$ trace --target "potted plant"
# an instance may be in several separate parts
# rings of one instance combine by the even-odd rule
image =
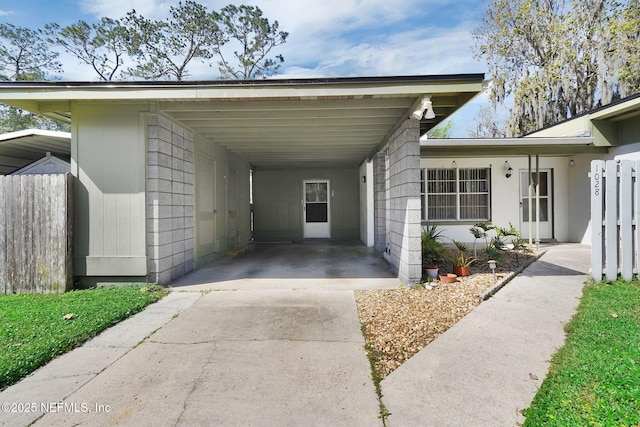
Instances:
[[[453,271],[457,276],[461,277],[468,276],[469,272],[469,266],[477,260],[474,256],[467,255],[467,248],[463,243],[453,240],[453,242],[457,248],[457,252],[455,252],[451,259],[453,266]]]
[[[424,268],[427,273],[427,277],[434,279],[438,279],[438,265],[442,260],[446,251],[444,244],[440,240],[441,231],[437,229],[437,225],[427,225],[423,230],[421,237],[422,259]]]

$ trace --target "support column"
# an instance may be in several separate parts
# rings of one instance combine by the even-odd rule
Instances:
[[[382,191],[378,191],[379,166],[384,164],[385,151],[381,151],[376,157],[378,165],[374,164],[376,179],[376,212],[379,206],[385,207],[385,220],[381,224],[385,226],[384,243],[388,237],[388,243],[385,255],[389,261],[397,270],[399,279],[405,284],[412,285],[419,283],[422,275],[422,262],[420,237],[421,227],[419,120],[409,119],[399,128],[389,140],[387,147],[388,165],[389,170],[386,174],[388,182],[388,204],[384,197],[377,197],[385,194],[383,185]],[[378,228],[380,223],[376,214],[376,249],[380,243]]]
[[[374,250],[379,253],[385,252],[386,246],[386,208],[385,179],[385,155],[383,151],[376,154],[373,160],[374,194]]]
[[[151,115],[148,117],[147,142],[148,147],[147,184],[147,215],[148,279],[151,283],[166,284],[194,270],[193,177],[193,141],[191,133],[161,116]]]

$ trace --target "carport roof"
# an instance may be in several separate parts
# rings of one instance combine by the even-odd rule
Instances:
[[[46,156],[46,153],[49,152],[59,157],[68,159],[70,156],[70,144],[71,134],[67,132],[63,132],[34,129],[29,129],[0,135],[0,175],[6,175]]]
[[[207,140],[218,143],[257,167],[275,167],[339,165],[356,165],[385,144],[387,140],[418,107],[423,96],[430,96],[436,118],[421,120],[421,134],[446,118],[486,88],[483,74],[457,74],[451,75],[297,79],[276,79],[241,81],[133,82],[5,82],[0,85],[0,101],[50,117],[70,121],[73,102],[153,103],[152,109],[191,129]]]

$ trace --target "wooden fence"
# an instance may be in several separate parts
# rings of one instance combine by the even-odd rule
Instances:
[[[0,294],[51,293],[69,291],[73,285],[72,258],[72,174],[59,175],[30,175],[0,176]]]
[[[611,161],[594,160],[591,164],[591,209],[592,231],[592,275],[595,280],[600,281],[605,277],[607,281],[615,281],[620,274],[626,280],[632,279],[634,274],[638,275],[638,242],[640,242],[640,186],[637,182],[637,176],[640,165],[640,161],[629,160]]]

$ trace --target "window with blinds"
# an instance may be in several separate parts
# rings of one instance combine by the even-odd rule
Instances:
[[[455,221],[490,220],[490,168],[473,168],[459,169],[451,168],[449,169],[427,169],[421,170],[421,183],[422,215],[424,220]]]

